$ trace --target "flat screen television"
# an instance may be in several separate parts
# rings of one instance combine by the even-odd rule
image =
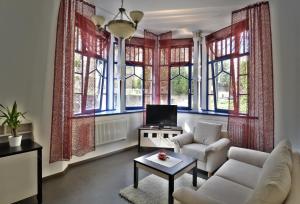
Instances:
[[[146,110],[146,125],[153,126],[157,126],[161,127],[166,126],[177,126],[177,106],[175,105],[147,105]]]

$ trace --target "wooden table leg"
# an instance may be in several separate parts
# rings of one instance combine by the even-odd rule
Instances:
[[[174,176],[169,176],[169,191],[168,204],[173,204],[174,200],[173,201],[173,196],[172,195],[174,191]]]
[[[40,150],[37,150],[37,183],[38,181],[37,185],[38,189],[37,196],[38,204],[41,204],[42,202],[42,149],[38,149]]]
[[[138,176],[139,172],[138,174],[138,169],[136,165],[136,163],[134,160],[134,188],[137,188],[138,186],[138,180],[139,174]]]

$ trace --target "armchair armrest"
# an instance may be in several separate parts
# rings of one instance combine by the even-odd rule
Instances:
[[[224,148],[229,148],[230,142],[231,141],[227,138],[224,138],[220,139],[217,141],[213,143],[208,146],[207,147],[205,151],[207,152],[205,153],[207,153],[215,151],[219,151],[223,149]]]
[[[187,144],[189,144],[193,143],[193,139],[194,137],[192,133],[184,133],[182,134],[181,134],[172,138],[171,141],[173,142],[181,148],[183,146]]]
[[[195,191],[191,189],[185,187],[177,189],[173,194],[173,197],[178,201],[183,204],[220,204],[222,203],[214,199],[209,197],[203,193],[199,192],[200,191]]]
[[[229,150],[228,155],[229,159],[233,159],[250,164],[258,167],[262,168],[264,163],[268,157],[269,155],[269,153],[248,149],[236,147],[231,147]]]
[[[227,138],[222,138],[206,147],[205,153],[206,153],[207,158],[206,167],[206,171],[210,174],[220,167],[222,165],[227,161],[227,158],[228,150],[230,146],[230,140]]]

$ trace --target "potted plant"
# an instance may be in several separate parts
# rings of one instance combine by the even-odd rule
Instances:
[[[22,137],[22,135],[18,135],[17,133],[17,129],[20,127],[21,123],[20,119],[21,117],[25,119],[25,116],[24,116],[26,113],[19,112],[17,109],[17,105],[16,101],[15,101],[12,108],[11,109],[8,107],[4,107],[1,103],[0,106],[0,110],[1,116],[0,114],[0,119],[4,120],[2,124],[2,126],[6,125],[10,128],[11,134],[12,135],[8,137],[9,143],[11,147],[16,147],[21,145]]]

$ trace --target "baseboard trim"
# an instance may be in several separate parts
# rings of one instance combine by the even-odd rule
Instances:
[[[43,182],[48,180],[63,176],[66,174],[69,168],[69,166],[67,166],[63,171],[47,176],[43,177],[42,180]]]
[[[61,172],[56,173],[42,178],[43,182],[54,178],[60,177],[65,175],[70,168],[81,165],[97,160],[120,153],[131,149],[136,148],[139,146],[137,145],[134,145],[127,147],[117,150],[101,155],[91,158],[81,161],[75,162],[70,164]]]

